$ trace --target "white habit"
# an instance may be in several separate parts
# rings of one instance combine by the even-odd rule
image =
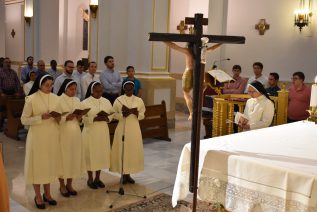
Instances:
[[[46,120],[42,120],[42,114],[53,111],[59,112],[58,111],[59,98],[54,94],[46,94],[39,90],[35,93],[26,97],[26,99],[21,119],[22,125],[30,125],[27,137],[26,145],[25,166],[24,165],[26,182],[28,184],[47,184],[52,182],[62,175],[61,153],[58,124],[52,117]]]
[[[86,171],[85,164],[83,148],[83,144],[81,132],[78,120],[76,119],[66,121],[66,117],[76,109],[81,109],[80,100],[76,97],[69,97],[64,93],[59,97],[60,99],[59,109],[62,113],[69,112],[62,116],[59,127],[60,133],[61,150],[62,154],[63,173],[62,178],[73,178],[80,177]]]
[[[131,174],[139,172],[144,170],[144,160],[143,143],[139,120],[144,119],[145,107],[142,99],[133,95],[129,97],[125,95],[122,95],[115,100],[113,107],[115,111],[115,118],[119,120],[119,122],[115,131],[114,139],[111,152],[111,165],[110,170],[116,172],[121,173],[121,163],[122,143],[123,129],[124,131],[124,153],[123,174]],[[129,108],[137,108],[139,114],[137,118],[133,113],[125,118],[122,115],[122,103]]]
[[[274,115],[274,105],[272,101],[268,99],[263,95],[260,96],[256,98],[252,98],[248,99],[245,107],[244,114],[245,115],[247,116],[249,120],[250,130],[268,127],[271,125]]]
[[[91,96],[82,102],[82,108],[91,108],[87,115],[83,117],[84,126],[82,134],[84,146],[84,151],[87,171],[95,171],[108,168],[110,167],[110,137],[109,132],[108,123],[101,121],[93,122],[94,119],[100,111],[104,111],[109,114],[114,112],[111,103],[106,99],[102,97],[98,99]],[[113,116],[108,116],[110,122]]]

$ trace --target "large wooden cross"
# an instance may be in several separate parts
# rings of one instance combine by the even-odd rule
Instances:
[[[185,42],[194,43],[193,59],[194,57],[193,78],[193,113],[192,122],[191,145],[191,151],[190,174],[190,183],[189,188],[190,192],[193,192],[193,211],[196,211],[197,197],[197,192],[199,156],[200,146],[200,134],[201,120],[202,98],[203,85],[204,73],[204,64],[201,64],[201,53],[202,43],[201,38],[206,36],[209,40],[209,43],[218,43],[241,44],[245,44],[245,37],[237,36],[208,35],[203,35],[203,25],[208,25],[208,19],[203,18],[203,14],[195,14],[194,18],[185,17],[185,24],[194,25],[194,34],[187,34],[165,33],[149,33],[149,41],[162,41]]]

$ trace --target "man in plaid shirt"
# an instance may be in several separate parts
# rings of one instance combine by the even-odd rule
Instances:
[[[19,94],[20,88],[21,88],[19,79],[18,78],[17,73],[12,69],[11,68],[11,62],[10,58],[5,58],[3,63],[3,67],[0,71],[0,94],[1,96],[14,95],[18,96]]]

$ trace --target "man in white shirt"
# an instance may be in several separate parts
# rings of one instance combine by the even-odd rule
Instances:
[[[97,65],[97,63],[93,61],[88,63],[88,73],[83,76],[81,80],[82,94],[82,99],[85,99],[86,94],[89,84],[93,81],[101,82],[100,81],[99,75],[96,75]]]
[[[261,82],[262,84],[265,88],[269,87],[268,80],[268,78],[262,74],[263,68],[263,64],[260,62],[256,62],[253,64],[253,68],[254,76],[250,77],[247,83],[248,84],[250,84],[255,81]],[[245,93],[249,92],[247,90],[247,85],[244,92]]]

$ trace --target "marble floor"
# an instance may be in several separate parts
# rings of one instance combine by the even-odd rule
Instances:
[[[129,185],[124,187],[126,193],[150,196],[159,192],[163,192],[168,194],[172,194],[173,186],[176,174],[179,156],[184,145],[190,141],[191,129],[191,122],[187,121],[188,115],[177,112],[175,129],[169,129],[169,135],[173,142],[151,139],[144,139],[145,169],[142,173],[137,174],[132,177],[138,182],[134,185]],[[1,133],[0,140],[4,146],[4,161],[9,184],[10,196],[10,201],[11,211],[15,212],[34,211],[38,211],[34,206],[34,194],[32,186],[25,185],[23,171],[24,163],[25,141],[18,141],[10,139]],[[74,186],[79,193],[78,197],[65,198],[60,195],[58,182],[51,185],[52,196],[58,201],[58,206],[50,206],[44,211],[60,211],[58,212],[69,211],[107,211],[110,205],[118,195],[117,193],[107,193],[105,189],[92,190],[87,187],[86,183],[87,177],[83,177],[74,181]],[[108,189],[118,190],[120,176],[104,170],[102,174],[102,179],[105,183]],[[142,198],[125,195],[113,204],[114,208],[119,207],[130,202],[138,201]],[[201,129],[201,137],[204,137],[204,131]]]

